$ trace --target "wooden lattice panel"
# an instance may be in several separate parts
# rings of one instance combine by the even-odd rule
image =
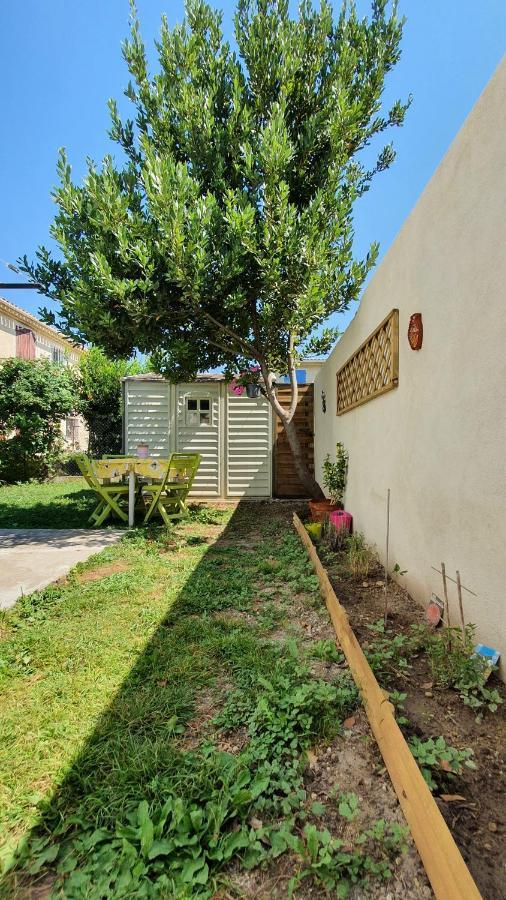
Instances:
[[[337,373],[337,415],[342,414],[396,387],[398,383],[398,353],[399,343],[398,310],[394,309],[362,344],[340,369]]]

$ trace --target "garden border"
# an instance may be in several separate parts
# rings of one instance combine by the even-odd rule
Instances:
[[[395,719],[394,708],[378,683],[352,629],[346,612],[336,596],[324,567],[299,517],[294,512],[293,523],[315,569],[339,645],[343,651],[362,698],[368,719],[430,883],[438,900],[479,900],[481,896],[450,831],[426,783]]]

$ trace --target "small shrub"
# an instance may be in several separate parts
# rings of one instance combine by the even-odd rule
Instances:
[[[474,653],[475,639],[475,627],[467,624],[464,637],[458,628],[443,628],[432,633],[427,629],[425,635],[425,648],[429,661],[434,682],[443,687],[452,688],[458,691],[463,703],[480,714],[485,708],[494,713],[502,700],[497,690],[486,686],[487,679],[490,673],[490,667],[486,660]]]
[[[332,462],[328,453],[323,464],[323,483],[333,503],[342,503],[346,486],[348,466],[348,454],[342,443],[337,442],[336,447],[336,462]]]

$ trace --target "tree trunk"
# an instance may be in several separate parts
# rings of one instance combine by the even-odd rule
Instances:
[[[296,471],[299,479],[311,499],[319,500],[324,499],[324,495],[320,487],[306,465],[303,454],[298,434],[293,419],[288,421],[280,417],[282,422],[293,457]]]
[[[292,393],[292,397],[289,410],[282,407],[276,395],[274,377],[273,373],[269,371],[263,358],[259,356],[259,360],[266,396],[271,406],[283,425],[294,461],[296,472],[301,483],[311,499],[319,500],[326,499],[321,489],[305,463],[301,445],[293,418],[296,410],[298,399],[298,386],[296,376],[296,370],[292,355],[293,343],[293,337],[290,335],[289,348],[288,369]]]

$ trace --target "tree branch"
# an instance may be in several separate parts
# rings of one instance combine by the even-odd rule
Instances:
[[[294,339],[293,334],[290,333],[288,347],[288,371],[292,393],[290,406],[288,412],[287,421],[290,422],[292,420],[296,410],[298,399],[298,386],[295,367],[293,358],[294,346]]]
[[[242,348],[242,352],[246,351],[247,354],[257,359],[259,354],[258,348],[242,338],[232,330],[216,319],[209,313],[202,311],[200,314],[207,318],[211,322],[219,329],[226,334],[232,339],[236,341],[238,345]]]

